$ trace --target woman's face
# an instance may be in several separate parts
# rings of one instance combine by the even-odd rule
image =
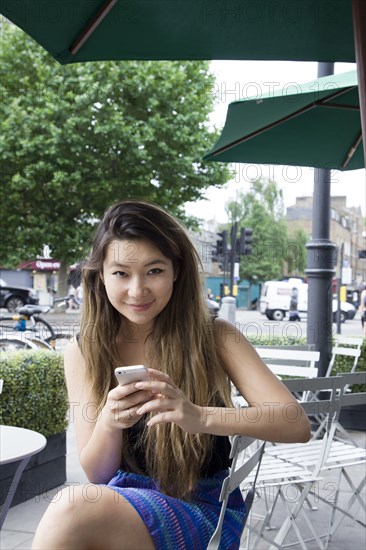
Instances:
[[[150,325],[168,303],[172,295],[174,279],[174,273],[172,261],[165,256],[150,240],[131,241],[127,240],[115,240],[108,246],[103,265],[103,279],[108,298],[114,308],[131,322],[140,325]]]

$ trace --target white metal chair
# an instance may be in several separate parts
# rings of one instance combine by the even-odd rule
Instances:
[[[313,460],[309,463],[304,460],[310,444],[284,444],[267,447],[266,454],[262,464],[257,483],[257,488],[264,494],[266,501],[266,512],[258,527],[254,527],[254,517],[247,524],[247,546],[250,550],[263,546],[263,541],[270,542],[270,548],[283,548],[286,539],[290,532],[295,534],[297,542],[306,549],[306,542],[303,531],[304,521],[311,536],[311,540],[315,540],[320,548],[325,548],[321,540],[322,536],[317,533],[307,513],[307,509],[304,504],[310,504],[309,499],[314,483],[318,483],[321,478],[322,466],[328,458],[340,410],[340,405],[344,383],[340,377],[330,378],[308,378],[285,380],[284,382],[294,394],[301,393],[308,394],[328,390],[327,398],[320,401],[308,401],[301,403],[309,416],[316,414],[323,414],[327,416],[327,420],[323,437],[320,441],[316,441],[316,446],[311,452]],[[282,502],[285,518],[275,537],[269,537],[268,530],[273,528],[272,523],[274,513]],[[295,503],[288,498],[288,492],[289,488],[297,490],[297,497]],[[297,455],[291,453],[292,448],[296,448]]]
[[[353,357],[354,359],[350,365],[349,372],[354,372],[357,366],[358,360],[361,354],[361,349],[363,342],[363,338],[346,337],[337,335],[335,339],[335,344],[332,349],[332,356],[325,376],[332,376],[332,372],[337,356]]]
[[[292,376],[298,378],[304,377],[309,378],[318,377],[318,369],[316,365],[320,357],[320,352],[308,350],[284,349],[264,347],[255,347],[256,351],[270,369],[279,377],[286,376]]]
[[[253,502],[255,491],[255,486],[260,466],[265,444],[265,442],[249,437],[236,435],[232,440],[232,444],[230,457],[232,461],[229,474],[223,481],[220,497],[222,504],[219,519],[215,530],[207,546],[207,550],[217,550],[220,546],[221,536],[227,503],[230,495],[236,488],[240,486],[250,473],[254,473],[251,482],[247,489],[245,498],[246,514],[242,527],[243,532]]]
[[[312,472],[300,464],[291,464],[279,458],[269,455],[265,452],[261,462],[261,466],[256,485],[256,495],[258,499],[264,499],[266,512],[262,517],[253,511],[248,519],[246,530],[246,536],[242,542],[247,550],[251,550],[255,548],[262,548],[263,541],[272,542],[272,539],[267,536],[267,531],[275,529],[272,524],[272,514],[276,507],[276,503],[280,497],[286,499],[288,491],[290,492],[299,485],[307,484],[311,485],[320,481],[320,478],[314,476]],[[250,474],[245,483],[251,483],[252,479]],[[258,520],[260,528],[254,527],[254,522]],[[297,530],[297,526],[294,522],[294,529]]]
[[[335,343],[332,349],[332,356],[325,376],[334,376],[333,370],[338,356],[349,358],[348,365],[348,371],[346,372],[352,373],[356,371],[359,358],[361,355],[361,350],[363,342],[363,338],[340,336],[342,335],[336,335],[335,339]],[[352,441],[355,444],[354,440],[347,430],[343,427],[341,423],[338,423],[337,430],[335,437],[336,439]],[[317,432],[315,432],[314,437],[317,437],[321,431],[323,423],[319,422],[319,426]]]
[[[272,486],[277,488],[273,503],[269,508],[259,530],[251,530],[256,534],[256,538],[249,548],[256,548],[256,544],[263,538],[271,543],[270,548],[283,548],[285,540],[292,527],[302,548],[306,548],[308,540],[315,540],[321,549],[327,548],[330,539],[344,518],[348,516],[365,528],[365,522],[357,519],[350,509],[356,501],[365,511],[365,504],[362,500],[360,493],[366,482],[364,477],[356,487],[348,472],[349,467],[365,463],[366,457],[365,450],[348,443],[334,440],[340,409],[343,404],[365,402],[365,394],[346,394],[345,389],[351,384],[366,382],[366,373],[352,373],[344,376],[312,379],[290,380],[283,381],[292,392],[311,392],[316,395],[321,391],[330,390],[331,394],[327,398],[317,401],[311,400],[301,403],[309,416],[317,416],[326,414],[325,432],[321,440],[313,440],[306,444],[286,444],[267,447],[266,458],[269,463],[273,460],[286,462],[289,474],[284,476],[282,481],[278,483],[278,476],[272,480]],[[333,499],[325,498],[318,491],[315,497],[332,507],[328,530],[323,534],[316,533],[312,520],[308,517],[306,505],[310,505],[309,498],[314,495],[313,486],[326,472],[338,469],[337,491]],[[266,538],[265,529],[271,527],[270,523],[279,498],[283,502],[287,517],[273,540]],[[300,495],[295,504],[289,503],[283,493],[283,485],[286,480],[298,489]],[[346,505],[341,507],[337,501],[341,479],[347,483],[351,491],[351,495]],[[297,523],[299,517],[303,518],[313,537],[305,540],[303,532]],[[306,479],[300,480],[290,468],[296,469],[303,468]],[[261,475],[256,486],[261,486]],[[263,463],[260,474],[266,469]],[[267,479],[267,488],[271,484]],[[252,529],[249,523],[247,531]],[[341,515],[336,519],[337,512]]]
[[[277,347],[271,347],[267,346],[261,347],[255,347],[258,354],[274,374],[281,379],[284,376],[292,376],[298,378],[306,377],[307,378],[313,378],[318,376],[318,369],[316,364],[320,357],[320,352],[306,349],[296,349]],[[239,406],[246,406],[247,404],[245,400],[234,386],[232,386],[232,398],[234,403]]]
[[[366,450],[348,442],[340,440],[334,440],[332,444],[328,458],[323,467],[323,471],[338,470],[338,478],[336,484],[337,489],[335,493],[333,501],[331,501],[332,511],[330,523],[330,528],[327,541],[327,544],[346,516],[351,518],[354,523],[358,523],[364,530],[366,526],[366,508],[365,499],[362,498],[363,490],[366,484]],[[345,406],[366,404],[366,392],[354,393],[349,393],[349,388],[354,384],[366,384],[366,372],[339,374],[344,383],[343,392],[341,403],[341,408]],[[357,486],[354,481],[349,474],[348,469],[353,466],[362,465],[364,469],[364,475]],[[342,505],[342,507],[338,504],[340,488],[342,480],[347,483],[350,490],[350,496],[347,502]],[[356,502],[359,506],[359,510],[364,512],[361,520],[356,514],[351,509]],[[330,503],[320,495],[319,498],[324,502]],[[338,519],[335,518],[338,511]]]

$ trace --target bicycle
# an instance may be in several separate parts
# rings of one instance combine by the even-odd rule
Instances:
[[[52,351],[56,349],[45,341],[41,339],[34,336],[28,338],[25,333],[20,334],[12,334],[14,335],[6,334],[0,334],[0,352],[4,352],[24,350],[31,350],[46,349]]]
[[[44,340],[55,336],[55,332],[51,324],[39,315],[41,313],[46,313],[51,310],[51,306],[26,305],[17,309],[16,313],[2,314],[0,316],[0,329],[1,333],[8,332],[24,332],[31,333],[35,336]],[[6,324],[7,321],[15,322],[15,324]]]
[[[16,313],[0,315],[0,351],[10,351],[18,349],[35,349],[39,348],[48,349],[53,349],[57,351],[62,351],[66,344],[74,335],[59,331],[55,331],[51,324],[39,315],[41,313],[48,313],[55,304],[61,305],[68,302],[69,297],[55,299],[52,306],[44,306],[28,305],[20,307]],[[9,325],[8,321],[17,322]]]

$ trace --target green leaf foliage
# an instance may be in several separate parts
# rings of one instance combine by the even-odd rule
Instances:
[[[208,117],[213,108],[214,97],[211,92],[215,78],[209,71],[209,62],[156,62],[144,61],[98,62],[61,66],[26,34],[11,25],[4,25],[0,52],[2,101],[1,112],[2,183],[0,196],[2,207],[0,231],[3,261],[10,264],[33,257],[48,243],[54,256],[69,263],[79,260],[87,249],[92,226],[110,204],[125,198],[142,198],[154,201],[168,209],[171,213],[183,218],[184,202],[198,200],[209,185],[223,185],[229,178],[228,168],[222,163],[202,163],[201,158],[218,137],[208,126]]]
[[[0,424],[22,427],[40,432],[46,437],[64,432],[67,427],[67,419],[68,401],[63,369],[63,359],[61,354],[48,351],[21,351],[2,353],[0,357],[0,378],[4,380],[3,390],[1,397]]]
[[[241,256],[240,267],[240,278],[252,281],[263,281],[281,278],[283,274],[284,263],[287,259],[288,244],[287,227],[284,215],[284,209],[282,193],[274,181],[256,180],[251,183],[251,189],[247,192],[238,194],[237,200],[229,203],[228,208],[229,218],[238,220],[238,228],[244,227],[253,229],[253,247],[252,254],[247,256]]]
[[[290,236],[288,240],[287,253],[287,259],[289,272],[296,276],[301,276],[305,273],[306,265],[306,243],[308,242],[309,238],[304,229],[300,228],[295,231],[294,235]]]

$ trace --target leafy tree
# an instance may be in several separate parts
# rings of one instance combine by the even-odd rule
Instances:
[[[2,149],[1,222],[2,264],[12,265],[41,253],[44,244],[48,244],[54,257],[70,264],[83,256],[94,223],[111,203],[124,198],[143,198],[157,202],[182,219],[184,202],[198,200],[207,186],[224,184],[230,177],[226,165],[214,163],[203,164],[201,158],[217,137],[209,129],[208,116],[213,107],[213,95],[204,92],[213,88],[214,76],[208,72],[208,62],[102,62],[61,66],[24,33],[11,25],[3,25],[1,50],[2,122],[1,145]]]
[[[288,237],[286,259],[288,263],[288,269],[289,273],[295,276],[303,276],[306,266],[306,248],[305,246],[309,239],[309,237],[306,232],[301,228],[297,228],[293,235]]]
[[[227,206],[227,210],[231,224],[236,218],[239,227],[253,228],[253,250],[251,255],[241,256],[240,263],[240,277],[252,281],[262,281],[282,277],[284,263],[287,252],[287,228],[284,216],[284,209],[282,193],[274,181],[257,180],[252,182],[251,190],[246,193],[239,193],[236,201],[230,202]]]

